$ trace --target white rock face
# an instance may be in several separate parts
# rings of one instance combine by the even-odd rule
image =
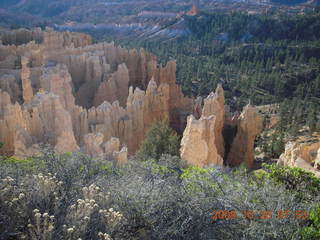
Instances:
[[[304,137],[304,136],[299,138],[295,141],[288,142],[285,147],[285,152],[279,157],[278,164],[286,166],[295,167],[299,167],[304,169],[313,173],[318,177],[320,177],[320,168],[319,170],[320,164],[320,136],[314,136]]]

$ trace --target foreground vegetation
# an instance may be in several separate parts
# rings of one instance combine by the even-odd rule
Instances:
[[[190,166],[177,157],[178,153],[179,138],[164,120],[155,124],[149,131],[137,154],[125,165],[118,165],[109,160],[92,158],[80,152],[74,153],[56,154],[50,146],[44,146],[41,155],[24,159],[0,157],[0,239],[23,239],[40,240],[63,239],[67,240],[92,239],[230,239],[297,239],[314,240],[319,239],[320,229],[320,180],[313,175],[300,169],[264,164],[261,169],[249,172],[245,167],[231,169],[227,167],[219,168],[212,166],[205,168]]]
[[[80,153],[57,155],[49,148],[44,151],[42,156],[21,160],[6,157],[1,160],[0,185],[0,239],[303,239],[319,239],[319,208],[315,204],[320,201],[319,195],[320,185],[319,180],[301,170],[271,167],[249,173],[244,169],[219,169],[211,167],[204,169],[185,165],[178,157],[163,155],[157,159],[151,158],[147,160],[132,159],[128,165],[118,166],[106,161],[94,159]],[[214,210],[236,211],[238,219],[212,219]],[[273,216],[269,219],[253,219],[247,211],[252,211],[257,216],[263,211],[269,211]],[[296,211],[309,211],[314,209],[308,218],[299,218],[295,215]],[[279,218],[278,213],[287,210],[291,213],[286,217]]]

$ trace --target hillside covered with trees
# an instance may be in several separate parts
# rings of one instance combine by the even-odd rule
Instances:
[[[232,108],[238,110],[250,100],[253,104],[260,105],[276,103],[284,104],[283,108],[294,114],[285,122],[291,125],[298,123],[304,124],[307,119],[315,118],[314,114],[319,111],[320,101],[320,12],[316,11],[307,14],[290,16],[276,13],[272,15],[250,15],[243,13],[204,13],[194,17],[186,17],[186,21],[192,32],[191,37],[167,41],[147,41],[121,40],[117,43],[127,46],[143,47],[159,56],[160,60],[164,62],[170,59],[176,59],[178,68],[177,81],[181,84],[185,94],[196,96],[205,96],[221,82],[225,89],[227,101]]]

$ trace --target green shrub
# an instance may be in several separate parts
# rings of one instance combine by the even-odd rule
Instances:
[[[146,160],[151,158],[151,159],[159,160],[162,154],[168,154],[174,156],[179,156],[180,141],[179,136],[175,132],[175,131],[170,128],[167,119],[156,123],[151,127],[147,133],[146,137],[141,146],[138,153],[139,157]]]
[[[210,191],[216,195],[221,193],[218,185],[216,181],[212,181],[211,174],[215,173],[219,173],[214,168],[210,168],[206,169],[201,167],[195,166],[188,166],[181,171],[183,171],[181,175],[180,174],[180,179],[182,179],[185,185],[186,190],[188,191],[188,194],[196,194],[201,193],[205,188],[208,192]]]
[[[209,170],[201,167],[195,166],[190,166],[184,169],[183,168],[183,172],[181,176],[180,175],[181,179],[190,179],[194,178],[198,176],[208,175],[209,174]]]
[[[301,232],[301,236],[303,240],[316,240],[320,239],[320,205],[318,205],[310,212],[309,219],[311,222],[310,226],[302,228]]]
[[[318,195],[320,190],[320,179],[318,178],[312,173],[296,167],[290,168],[292,167],[285,167],[274,164],[269,165],[264,163],[263,166],[267,171],[267,177],[272,180],[279,184],[284,185],[287,189],[298,193],[298,197],[302,199],[310,199]]]
[[[263,181],[268,175],[268,174],[265,170],[261,169],[257,169],[259,170],[255,170],[253,173],[254,178],[255,177],[257,181]]]
[[[99,167],[99,169],[107,173],[108,174],[109,174],[113,173],[113,163],[111,162],[103,164],[102,163]]]
[[[14,157],[4,157],[4,158],[0,160],[0,167],[3,166],[3,167],[8,166],[8,167],[13,166],[20,168],[24,170],[33,171],[41,165],[41,163],[36,161],[35,158],[30,157],[26,158],[22,158],[22,159]]]

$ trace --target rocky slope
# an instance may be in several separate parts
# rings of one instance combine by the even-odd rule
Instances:
[[[315,134],[311,136],[302,136],[297,139],[293,141],[290,141],[286,144],[285,151],[280,157],[278,161],[278,164],[286,166],[302,168],[313,173],[318,177],[320,177],[320,134]]]
[[[0,154],[22,156],[37,154],[43,144],[51,144],[57,152],[72,152],[80,150],[96,157],[111,158],[120,163],[127,162],[127,155],[135,153],[151,125],[160,120],[169,119],[170,125],[177,131],[184,134],[182,141],[181,157],[190,163],[202,166],[211,164],[222,165],[227,158],[232,166],[245,161],[250,168],[253,160],[253,149],[254,139],[261,129],[261,119],[250,104],[239,117],[233,115],[234,121],[230,121],[231,113],[225,111],[224,100],[224,92],[221,86],[204,100],[200,98],[196,100],[184,97],[180,88],[176,83],[176,64],[173,60],[160,67],[155,56],[142,50],[130,50],[116,46],[112,43],[91,44],[90,37],[83,34],[66,32],[58,33],[49,28],[45,30],[16,30],[2,35],[2,41],[7,45],[0,45],[0,141],[5,144],[0,150]],[[229,124],[236,134],[235,138],[224,140],[223,131]],[[226,144],[232,145],[231,150],[226,152]]]

